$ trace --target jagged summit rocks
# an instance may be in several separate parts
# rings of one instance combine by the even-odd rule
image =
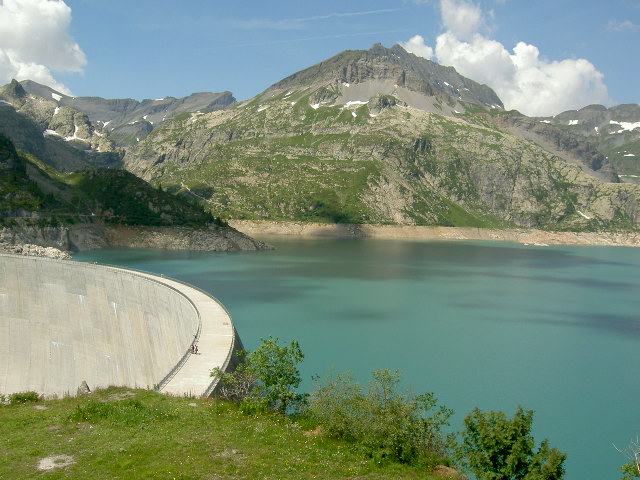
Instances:
[[[408,105],[425,110],[432,111],[435,103],[443,103],[449,106],[448,111],[463,111],[465,103],[481,105],[491,108],[504,108],[501,101],[492,89],[460,75],[451,67],[446,67],[408,52],[398,44],[388,49],[378,43],[367,50],[348,50],[299,72],[287,77],[268,88],[260,97],[264,98],[282,91],[313,87],[325,87],[327,92],[320,91],[320,95],[315,98],[321,102],[333,101],[341,104],[358,101],[367,101],[376,94],[392,95]]]

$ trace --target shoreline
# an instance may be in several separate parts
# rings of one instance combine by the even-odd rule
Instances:
[[[344,224],[332,224],[293,222],[280,222],[264,220],[228,220],[229,225],[251,237],[263,235],[285,235],[311,238],[316,237],[351,238],[369,238],[403,240],[478,240],[514,242],[534,246],[567,245],[640,247],[640,233],[632,232],[557,232],[528,229],[512,229],[506,230],[471,227],[455,227],[396,225]]]

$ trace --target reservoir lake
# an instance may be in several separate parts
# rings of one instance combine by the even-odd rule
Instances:
[[[464,416],[476,406],[483,410],[503,410],[511,417],[518,405],[535,410],[533,434],[537,445],[546,437],[554,447],[567,452],[566,480],[600,480],[621,478],[618,467],[627,461],[612,445],[624,448],[640,434],[640,383],[637,368],[640,351],[640,248],[565,246],[539,247],[500,242],[437,241],[425,242],[375,240],[263,238],[277,248],[273,251],[220,253],[139,249],[113,249],[77,253],[73,259],[128,267],[173,277],[202,288],[226,305],[246,348],[251,350],[270,335],[286,341],[297,339],[305,355],[301,369],[304,392],[314,389],[311,376],[350,370],[358,380],[366,383],[373,369],[397,369],[403,373],[403,386],[417,393],[434,392],[441,403],[456,411],[451,422],[452,430],[461,430]]]

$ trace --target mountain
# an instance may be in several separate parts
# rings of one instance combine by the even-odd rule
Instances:
[[[60,107],[56,101],[29,94],[22,85],[14,80],[10,84],[0,87],[0,132],[10,138],[17,148],[44,160],[59,171],[71,171],[88,168],[121,166],[122,152],[117,151],[114,144],[102,130],[93,125],[86,115],[69,107]]]
[[[145,139],[125,150],[125,168],[169,190],[201,200],[203,205],[228,218],[339,222],[498,227],[519,226],[571,230],[638,229],[640,186],[621,183],[611,162],[583,136],[550,123],[505,110],[498,96],[488,87],[460,76],[455,70],[418,57],[397,46],[388,49],[377,44],[367,51],[347,51],[279,81],[252,99],[218,112],[183,114],[153,130]]]
[[[21,81],[22,86],[27,93],[45,99],[55,101],[58,107],[69,107],[76,111],[81,112],[94,124],[109,133],[109,137],[119,146],[131,145],[143,138],[156,127],[180,114],[187,112],[201,112],[205,113],[227,108],[235,103],[234,97],[228,91],[219,93],[203,92],[195,93],[183,98],[166,97],[161,99],[145,99],[140,102],[132,99],[105,99],[98,97],[78,97],[68,96],[45,86],[29,80]]]
[[[0,132],[8,136],[18,148],[42,159],[59,171],[73,171],[86,168],[101,168],[122,167],[122,147],[134,144],[147,136],[154,128],[186,112],[209,112],[226,108],[234,104],[235,100],[230,92],[214,93],[205,92],[193,94],[183,98],[166,97],[162,99],[137,101],[130,99],[105,100],[99,97],[71,97],[45,86],[29,80],[20,82],[14,81],[0,88]]]
[[[258,249],[265,248],[264,244],[254,241],[195,205],[148,184],[131,173],[120,169],[98,169],[67,173],[60,173],[33,156],[16,150],[12,142],[0,133],[0,252],[6,244],[33,244],[68,249],[98,248],[108,246],[121,246],[215,250]]]
[[[125,170],[115,169],[104,169],[86,170],[68,174],[59,173],[33,156],[18,152],[8,138],[0,134],[0,221],[10,222],[14,219],[20,219],[27,223],[45,224],[50,223],[71,223],[90,220],[93,216],[108,223],[147,225],[182,225],[201,226],[214,221],[210,214],[197,207],[163,191],[151,187],[146,182]]]
[[[615,168],[623,181],[640,184],[640,104],[625,104],[609,108],[599,105],[591,105],[578,110],[567,111],[552,117],[539,119],[539,121],[555,126],[560,129],[585,138],[600,152],[605,155]]]
[[[288,90],[304,88],[318,88],[312,101],[318,104],[330,103],[343,105],[352,102],[366,102],[376,94],[391,94],[407,106],[439,113],[451,112],[457,109],[464,111],[464,103],[478,104],[493,108],[503,108],[503,104],[496,94],[489,87],[477,83],[458,74],[453,67],[445,67],[431,61],[417,57],[398,45],[388,49],[379,44],[375,44],[367,51],[345,51],[327,60],[287,77],[268,88],[259,98],[264,99]]]

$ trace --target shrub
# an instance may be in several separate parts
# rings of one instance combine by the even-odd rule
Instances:
[[[437,400],[432,393],[417,395],[399,392],[397,388],[401,377],[397,371],[392,372],[386,369],[374,371],[371,380],[365,390],[356,382],[349,373],[328,376],[310,397],[308,412],[329,436],[340,438],[359,444],[367,455],[380,461],[384,459],[404,463],[422,463],[432,465],[436,463],[446,463],[447,452],[453,441],[452,437],[442,433],[441,428],[448,424],[448,419],[453,412],[443,406],[437,407]]]
[[[39,401],[40,397],[37,392],[31,391],[25,392],[19,392],[8,395],[8,399],[11,404],[15,404],[34,403]]]
[[[470,470],[478,480],[509,480],[513,479],[536,480],[554,480],[561,479],[564,473],[563,463],[567,455],[554,448],[550,448],[546,439],[542,442],[537,452],[534,452],[534,440],[530,433],[533,417],[533,410],[524,411],[520,406],[512,419],[507,419],[503,412],[481,412],[477,407],[465,418],[461,444],[459,454],[462,464]]]

